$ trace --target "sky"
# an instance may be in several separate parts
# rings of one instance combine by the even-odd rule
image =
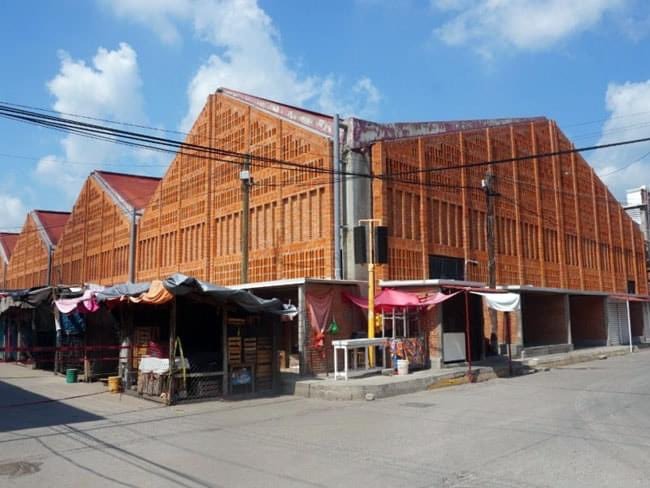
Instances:
[[[650,136],[650,2],[639,0],[335,0],[64,0],[54,1],[25,0],[3,4],[3,27],[0,31],[0,101],[174,131],[157,134],[177,139],[191,127],[208,94],[222,86],[318,111],[387,122],[541,116],[553,119],[578,147]],[[170,156],[81,138],[0,118],[0,231],[19,231],[30,209],[70,210],[88,173],[98,169],[162,176],[169,162]],[[583,153],[620,201],[625,199],[625,190],[650,183],[650,143]]]

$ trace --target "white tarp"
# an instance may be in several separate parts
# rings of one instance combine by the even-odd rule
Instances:
[[[509,312],[518,311],[520,308],[520,295],[516,293],[490,293],[472,292],[473,294],[480,295],[484,297],[489,308],[503,312]]]

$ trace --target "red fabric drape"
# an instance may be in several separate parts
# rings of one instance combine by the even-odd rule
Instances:
[[[321,351],[322,357],[325,357],[325,330],[332,314],[332,306],[334,294],[334,288],[323,293],[317,294],[306,292],[307,311],[308,309],[310,323],[313,331],[312,338],[312,347]]]

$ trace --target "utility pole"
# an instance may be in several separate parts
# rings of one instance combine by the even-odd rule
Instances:
[[[359,225],[367,224],[368,229],[367,254],[368,276],[368,311],[367,338],[372,339],[375,337],[375,267],[376,263],[375,248],[375,230],[376,226],[381,224],[380,219],[360,219]],[[375,348],[370,346],[369,351],[368,360],[369,364],[366,366],[375,367]]]
[[[250,188],[252,184],[252,179],[250,173],[250,156],[246,155],[240,174],[242,197],[242,210],[240,239],[241,255],[240,281],[242,284],[248,282],[249,252],[249,224],[250,202]]]
[[[494,197],[499,196],[494,190],[494,177],[493,167],[489,165],[484,179],[482,184],[486,197],[486,213],[487,263],[488,285],[490,289],[496,288],[496,236],[495,231],[496,227],[495,222],[495,204]],[[498,353],[498,339],[497,318],[496,311],[490,308],[489,313],[491,329],[490,344],[492,353]]]

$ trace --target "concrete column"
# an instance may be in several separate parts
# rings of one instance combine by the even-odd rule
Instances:
[[[306,293],[305,289],[306,287],[304,284],[299,286],[298,291],[298,336],[299,358],[299,374],[303,375],[308,372],[307,355],[308,325],[306,305]]]
[[[572,345],[572,332],[571,328],[570,309],[570,302],[569,295],[564,295],[564,312],[565,322],[567,330],[567,343]]]

